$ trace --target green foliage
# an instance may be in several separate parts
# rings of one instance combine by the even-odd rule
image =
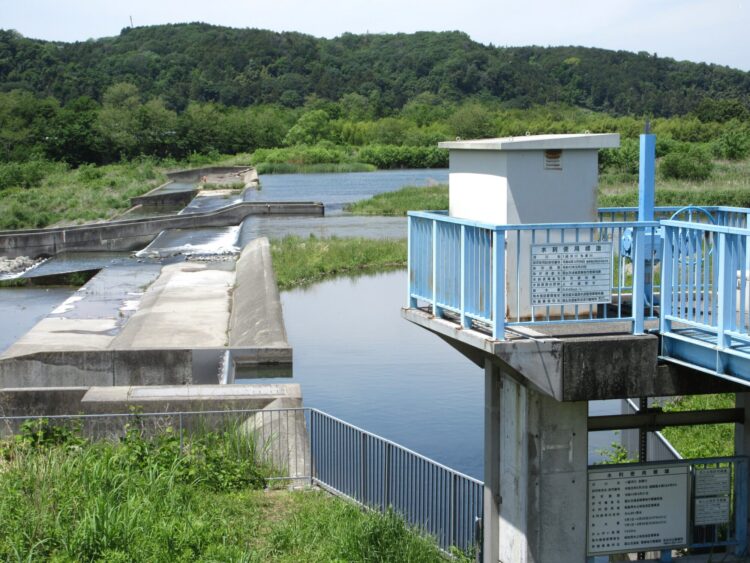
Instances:
[[[220,431],[196,431],[186,435],[182,447],[171,429],[149,436],[139,428],[144,421],[134,418],[121,442],[83,442],[74,427],[64,431],[47,421],[25,425],[18,440],[3,443],[3,469],[0,473],[0,560],[189,562],[194,561],[403,561],[402,553],[411,561],[440,561],[441,555],[434,543],[410,530],[397,515],[371,513],[320,492],[289,493],[280,491],[264,492],[262,478],[246,479],[248,461],[254,458],[254,443],[234,425]],[[254,473],[266,474],[267,468],[255,464]]]
[[[285,554],[293,554],[297,561],[352,561],[372,563],[381,562],[434,562],[446,559],[429,540],[416,534],[405,524],[403,519],[392,511],[382,515],[371,512],[364,512],[353,504],[329,503],[321,505],[318,494],[298,494],[293,496],[295,518],[274,529],[270,538],[270,554],[272,558],[281,557]],[[457,551],[454,556],[459,563],[469,563],[472,559]]]
[[[651,54],[576,47],[491,47],[476,42],[461,32],[422,32],[411,34],[345,34],[329,40],[291,32],[280,33],[257,29],[236,29],[197,23],[125,28],[119,36],[74,43],[48,42],[24,38],[11,31],[0,31],[0,50],[3,54],[0,84],[5,91],[23,87],[39,95],[52,95],[64,104],[85,95],[102,102],[107,88],[126,82],[136,87],[143,99],[161,98],[168,109],[181,112],[192,102],[238,107],[277,103],[289,108],[322,109],[306,103],[311,99],[334,101],[347,96],[343,117],[357,120],[388,116],[421,94],[438,96],[441,104],[480,98],[518,108],[551,102],[560,102],[619,115],[678,115],[694,110],[702,120],[723,121],[733,117],[745,119],[750,81],[746,72],[715,65],[680,62]],[[426,99],[422,106],[440,107]]]
[[[671,179],[701,181],[705,180],[709,178],[713,169],[713,164],[709,154],[703,148],[690,146],[687,150],[683,150],[671,152],[661,159],[659,169],[660,173],[664,178]]]
[[[596,450],[596,453],[603,457],[603,461],[599,462],[601,464],[610,464],[629,463],[635,461],[637,461],[630,458],[628,450],[620,442],[612,442],[609,448]]]
[[[284,139],[284,143],[288,145],[312,145],[320,141],[328,138],[330,134],[330,119],[327,113],[323,110],[313,110],[302,115],[288,132]]]
[[[312,236],[307,239],[294,236],[287,236],[282,239],[270,241],[274,270],[279,288],[283,290],[316,282],[333,276],[402,267],[406,266],[406,240],[376,240],[360,238],[330,238],[320,239]]]
[[[81,423],[78,421],[71,424],[66,423],[56,424],[51,424],[50,419],[44,418],[26,420],[21,424],[20,433],[15,436],[16,443],[24,447],[33,448],[42,448],[54,446],[70,446],[74,447],[83,445],[85,441],[80,435]]]
[[[0,163],[0,190],[14,187],[23,188],[34,188],[40,186],[47,175],[57,171],[62,171],[66,169],[65,165],[43,160],[31,160],[29,161]]]
[[[725,129],[715,143],[716,151],[716,156],[730,160],[742,160],[746,158],[750,155],[750,129],[737,124],[735,127]]]
[[[683,457],[688,458],[729,456],[734,455],[734,424],[714,424],[664,428],[663,435]],[[735,399],[734,394],[720,394],[718,395],[700,395],[680,397],[664,405],[663,409],[668,412],[733,408]]]
[[[369,199],[346,205],[345,210],[358,215],[406,215],[407,211],[414,210],[447,210],[449,202],[447,184],[427,187],[405,187],[396,191],[378,194]]]
[[[358,160],[375,165],[379,169],[410,168],[435,168],[448,166],[448,151],[434,146],[422,147],[386,145],[372,145],[361,148],[357,153]]]

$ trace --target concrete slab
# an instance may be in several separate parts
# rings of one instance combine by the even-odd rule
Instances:
[[[1,359],[23,356],[40,352],[88,350],[106,350],[112,342],[117,325],[115,319],[71,319],[56,317],[48,317],[43,319],[29,332],[23,336],[0,356]]]
[[[110,345],[114,350],[151,349],[174,349],[224,347],[227,343],[227,329],[230,312],[230,294],[235,277],[233,272],[211,269],[207,264],[191,263],[180,263],[164,267],[160,276],[145,294],[137,311]]]

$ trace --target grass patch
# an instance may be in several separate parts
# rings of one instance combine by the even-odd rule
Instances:
[[[330,238],[320,239],[313,236],[306,239],[295,236],[289,236],[271,242],[273,265],[279,288],[283,290],[310,284],[337,275],[404,267],[407,259],[407,242],[403,240],[376,240],[361,238]]]
[[[407,211],[414,210],[448,210],[448,185],[438,185],[425,187],[414,187],[408,186],[396,191],[378,194],[369,199],[356,202],[346,205],[345,210],[357,215],[378,215],[401,216],[406,215]]]
[[[725,161],[715,161],[712,175],[707,181],[692,181],[661,178],[657,180],[656,197],[656,204],[680,206],[689,205],[723,205],[743,207],[750,207],[750,159],[741,162]],[[638,176],[630,176],[613,173],[601,175],[598,203],[600,207],[638,206]]]
[[[267,162],[262,162],[256,165],[256,169],[259,174],[279,174],[302,173],[332,173],[355,172],[369,172],[377,170],[376,166],[366,163],[357,162],[335,163],[300,164],[284,162],[283,163]]]
[[[193,561],[293,562],[300,561],[439,561],[443,556],[432,541],[413,532],[402,519],[393,514],[370,513],[321,492],[264,491],[265,477],[271,469],[254,462],[254,443],[235,426],[219,432],[202,431],[186,437],[181,447],[178,435],[168,428],[154,436],[142,435],[137,424],[128,427],[126,437],[119,442],[90,442],[82,439],[78,428],[53,426],[43,420],[27,423],[17,439],[1,443],[2,467],[0,474],[0,559],[7,560],[188,562]]]
[[[661,432],[665,437],[684,458],[702,457],[729,456],[734,455],[734,424],[713,424],[711,425],[702,425],[675,427],[667,427]],[[676,399],[662,406],[666,412],[671,412],[693,410],[735,408],[735,398],[733,394],[714,394],[712,395],[703,395],[687,396]]]

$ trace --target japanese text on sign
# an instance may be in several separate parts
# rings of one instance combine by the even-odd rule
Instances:
[[[585,243],[552,243],[531,245],[531,306],[607,303],[611,300],[612,272],[612,242],[587,242]]]
[[[688,497],[689,469],[687,465],[658,466],[650,465],[629,469],[589,469],[588,488],[588,519],[587,550],[589,555],[640,551],[685,546],[688,541]]]

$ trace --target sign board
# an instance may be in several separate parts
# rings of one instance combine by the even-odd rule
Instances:
[[[718,496],[716,497],[699,497],[695,499],[694,510],[695,508],[694,523],[696,526],[728,523],[730,519],[730,498],[727,496]]]
[[[531,306],[608,303],[611,301],[612,273],[612,242],[584,242],[582,243],[552,243],[531,245]]]
[[[695,496],[699,497],[723,495],[730,495],[730,467],[716,467],[714,468],[695,469]]]
[[[683,547],[688,544],[689,521],[688,506],[690,473],[688,464],[652,465],[629,468],[590,468],[588,474],[588,515],[587,548],[588,555],[656,550]]]
[[[714,467],[710,468],[696,469],[694,476],[695,481],[694,524],[698,526],[728,523],[730,519],[730,499],[731,475],[729,467]]]

